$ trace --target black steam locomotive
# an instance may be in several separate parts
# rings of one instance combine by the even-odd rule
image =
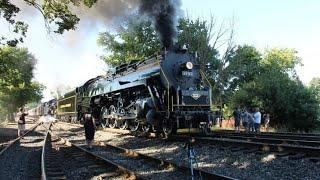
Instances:
[[[142,61],[133,62],[116,67],[113,72],[109,72],[106,76],[100,76],[89,80],[83,85],[68,93],[62,98],[57,101],[57,117],[63,120],[67,120],[76,122],[84,120],[85,115],[91,116],[104,127],[128,129],[132,131],[136,131],[141,128],[144,131],[163,131],[165,135],[173,134],[177,129],[184,128],[199,128],[206,132],[210,131],[210,127],[212,118],[211,105],[211,88],[203,73],[201,72],[196,53],[189,53],[186,47],[174,46],[169,49],[163,51],[155,57]]]

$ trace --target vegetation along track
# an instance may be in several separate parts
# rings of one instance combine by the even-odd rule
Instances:
[[[113,162],[134,172],[139,178],[146,179],[191,179],[191,171],[189,167],[171,162],[161,159],[149,156],[136,152],[132,150],[109,144],[105,142],[97,142],[98,145],[94,146],[90,151],[90,152],[103,158]],[[233,179],[233,178],[205,171],[204,170],[194,169],[195,178],[199,180],[202,176],[202,179]],[[78,141],[76,143],[82,143],[84,142]]]
[[[1,164],[0,169],[0,179],[40,179],[41,175],[41,169],[40,171],[41,163],[40,159],[41,155],[41,149],[45,135],[46,128],[46,124],[40,125],[43,123],[38,123],[25,133],[22,138],[17,138],[13,141],[0,152],[0,160]]]

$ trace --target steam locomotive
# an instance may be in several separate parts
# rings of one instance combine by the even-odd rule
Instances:
[[[127,129],[128,128],[132,131],[137,131],[141,129],[146,132],[153,131],[161,131],[167,136],[179,129],[184,128],[199,128],[206,133],[210,132],[210,126],[212,121],[211,102],[212,97],[210,85],[205,76],[201,71],[196,52],[191,54],[185,46],[172,46],[169,50],[164,50],[156,56],[142,61],[134,61],[128,64],[123,64],[115,68],[113,72],[109,72],[106,76],[99,76],[89,80],[81,86],[70,92],[64,95],[64,97],[57,100],[57,108],[56,115],[58,119],[76,122],[84,121],[84,117],[92,117],[104,127]]]

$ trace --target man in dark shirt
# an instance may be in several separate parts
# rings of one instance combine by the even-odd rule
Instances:
[[[240,132],[240,127],[241,113],[239,106],[233,113],[235,124],[235,132],[239,132],[238,133]]]
[[[25,116],[29,115],[27,114],[29,113],[25,113],[25,109],[23,107],[19,109],[19,113],[17,115],[19,119],[18,120],[18,136],[22,137],[23,133],[24,135],[25,127]]]

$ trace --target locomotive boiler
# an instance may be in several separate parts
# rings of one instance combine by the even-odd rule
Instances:
[[[165,135],[173,134],[177,129],[184,128],[199,128],[206,132],[210,131],[211,115],[211,88],[203,73],[201,72],[197,54],[188,52],[187,48],[179,46],[172,46],[170,49],[162,51],[158,56],[141,61],[133,62],[116,67],[114,72],[110,73],[106,76],[96,78],[77,88],[76,91],[77,96],[80,100],[77,103],[78,118],[83,118],[84,114],[88,114],[100,122],[105,127],[113,128],[118,127],[123,129],[128,128],[133,131],[137,130],[141,127],[143,131],[163,131]]]

